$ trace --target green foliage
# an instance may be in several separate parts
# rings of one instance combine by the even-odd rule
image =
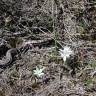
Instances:
[[[96,61],[94,60],[90,60],[92,61],[88,61],[90,62],[88,63],[92,69],[96,69]]]
[[[79,24],[79,25],[85,29],[87,26],[87,25],[83,19],[82,19]]]
[[[90,87],[93,83],[92,79],[87,79],[89,80],[85,80],[84,83],[85,86]]]

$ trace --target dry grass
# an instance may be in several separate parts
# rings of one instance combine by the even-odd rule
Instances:
[[[18,60],[15,61],[12,67],[5,70],[4,72],[0,73],[0,96],[95,96],[96,94],[96,47],[95,49],[96,43],[96,38],[95,34],[96,26],[96,4],[95,0],[89,1],[91,0],[21,0],[1,0],[0,3],[1,7],[0,8],[0,38],[8,42],[8,41],[12,36],[16,38],[18,37],[23,40],[23,39],[27,41],[29,40],[33,41],[34,40],[41,40],[49,38],[53,38],[53,42],[49,43],[49,45],[33,47],[33,48],[28,50],[26,53],[22,53],[22,58]],[[62,71],[62,66],[64,63],[57,50],[67,45],[71,47],[75,52],[79,58],[79,69],[76,69],[76,76],[73,78],[68,70],[64,70],[63,75],[61,81],[60,79],[60,75]],[[38,78],[34,76],[33,71],[36,67],[37,66],[45,66],[47,70],[44,70],[45,75],[41,78]],[[7,18],[11,18],[10,20],[6,22]],[[6,2],[2,4],[2,1]]]

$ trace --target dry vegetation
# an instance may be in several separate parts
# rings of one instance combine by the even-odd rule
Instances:
[[[1,44],[5,44],[8,48],[2,48],[0,47],[0,59],[4,58],[5,54],[7,50],[15,47],[18,48],[26,42],[28,41],[30,46],[29,46],[27,50],[24,46],[23,52],[20,53],[21,57],[16,56],[15,60],[12,64],[12,66],[7,68],[2,71],[2,69],[0,69],[0,96],[95,96],[96,94],[96,0],[0,0],[0,45],[1,47]],[[66,65],[69,68],[65,68],[64,62],[60,56],[59,51],[59,49],[61,49],[65,46],[69,46],[75,52],[75,56],[77,57],[76,61],[72,61],[70,66],[67,61]],[[37,67],[41,67],[39,68],[45,67],[44,74],[42,78],[36,77],[33,72],[33,71]],[[72,74],[70,71],[74,69],[76,73]],[[36,42],[36,44],[30,44],[31,41],[32,43]],[[38,41],[42,40],[44,42],[43,43]]]

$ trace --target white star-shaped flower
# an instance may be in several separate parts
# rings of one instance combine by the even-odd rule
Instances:
[[[59,49],[59,52],[64,61],[65,62],[68,57],[72,54],[74,54],[74,53],[71,49],[70,47],[66,46],[65,45],[64,49]]]
[[[41,68],[41,69],[37,67],[36,66],[36,70],[33,70],[33,74],[37,76],[38,77],[40,77],[44,75],[43,71],[45,68],[46,67]]]

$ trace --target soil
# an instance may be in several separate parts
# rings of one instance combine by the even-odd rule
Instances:
[[[96,4],[95,0],[40,0],[0,0],[0,60],[5,59],[5,55],[8,50],[14,48],[20,49],[20,56],[22,57],[14,56],[16,57],[14,61],[11,66],[4,69],[0,69],[0,96],[95,96],[96,94],[96,37],[95,33],[96,27]],[[69,62],[66,61],[66,65],[59,53],[59,50],[64,48],[64,46],[68,46],[74,51],[75,55],[71,58],[71,56],[68,60]],[[43,73],[40,77],[34,74],[34,71],[37,67],[42,69],[44,67]],[[20,47],[27,44],[29,45],[21,49]],[[77,59],[71,59],[74,57]]]

